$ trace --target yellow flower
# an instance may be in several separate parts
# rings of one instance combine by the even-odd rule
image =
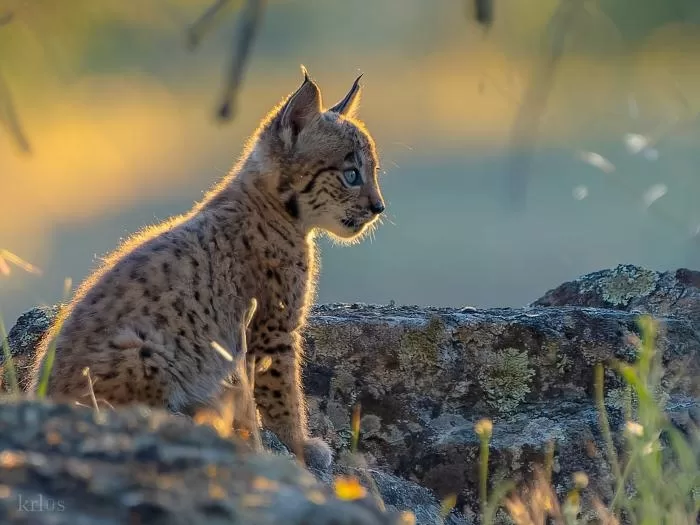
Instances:
[[[357,478],[345,476],[337,476],[334,481],[334,490],[337,497],[342,500],[350,501],[364,498],[366,495],[366,489],[362,486]]]
[[[441,505],[440,515],[444,518],[449,515],[452,510],[455,506],[457,501],[457,497],[455,493],[451,493],[442,500]]]
[[[475,425],[475,431],[480,437],[488,439],[492,436],[493,425],[490,419],[485,418],[478,421]]]
[[[627,433],[633,436],[642,437],[644,433],[644,427],[640,424],[632,421],[628,421],[625,426]]]
[[[589,482],[588,476],[583,472],[575,472],[573,475],[574,484],[577,488],[582,489],[587,487]]]

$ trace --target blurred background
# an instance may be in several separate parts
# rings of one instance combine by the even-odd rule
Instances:
[[[533,300],[548,289],[584,273],[628,262],[660,270],[700,266],[700,4],[693,0],[494,0],[493,24],[479,24],[471,1],[385,0],[282,0],[268,2],[247,65],[233,120],[223,123],[216,120],[238,26],[235,0],[222,11],[194,51],[187,48],[187,29],[214,0],[33,0],[0,0],[0,246],[41,267],[41,275],[24,272],[6,260],[10,275],[0,275],[0,312],[9,325],[24,309],[60,300],[66,276],[77,285],[121,239],[147,225],[188,209],[232,165],[260,117],[300,84],[302,62],[320,85],[328,106],[344,95],[358,71],[365,72],[361,115],[379,145],[382,167],[381,182],[388,206],[387,219],[372,240],[349,248],[322,241],[323,262],[317,300],[479,306],[518,306]]]

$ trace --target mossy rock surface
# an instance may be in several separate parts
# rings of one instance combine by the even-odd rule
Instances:
[[[415,510],[420,525],[437,523],[438,498],[457,492],[464,514],[452,514],[447,523],[475,523],[478,512],[478,441],[473,424],[487,416],[494,421],[490,466],[494,483],[504,479],[528,481],[535,464],[542,463],[548,443],[555,443],[553,482],[559,495],[571,487],[571,473],[582,470],[590,476],[592,489],[604,498],[610,494],[610,474],[603,457],[600,431],[593,396],[593,372],[596,365],[635,360],[639,313],[652,313],[660,323],[659,349],[666,371],[659,397],[667,401],[667,410],[680,429],[689,421],[700,421],[700,273],[687,270],[659,273],[628,265],[581,277],[552,290],[530,306],[518,309],[432,308],[394,305],[332,304],[314,306],[305,335],[306,363],[304,374],[312,432],[325,438],[341,456],[351,443],[350,422],[354,405],[362,405],[360,449],[366,455],[375,482],[389,509]],[[626,392],[619,378],[608,369],[605,376],[606,402],[614,432],[622,426]],[[23,329],[37,336],[51,312],[34,310],[24,320],[44,318],[35,328],[22,326],[15,332],[21,341]],[[32,351],[24,345],[12,350],[22,354]],[[338,463],[336,473],[347,472],[347,467]]]
[[[88,525],[134,523],[171,525],[200,524],[345,524],[352,525],[401,523],[396,515],[382,512],[370,498],[352,502],[339,500],[328,486],[324,485],[293,461],[268,453],[254,453],[246,443],[220,438],[210,427],[196,426],[184,418],[139,408],[97,413],[91,410],[74,406],[25,401],[0,403],[0,523]]]

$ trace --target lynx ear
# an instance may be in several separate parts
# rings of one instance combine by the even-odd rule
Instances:
[[[338,113],[344,116],[355,117],[359,108],[361,93],[361,85],[358,83],[364,74],[360,74],[356,79],[346,96],[328,111]]]
[[[312,120],[321,113],[322,103],[320,90],[313,80],[311,80],[305,67],[302,64],[301,68],[304,75],[304,81],[294,94],[291,95],[280,111],[279,116],[279,122],[281,130],[290,129],[294,137]]]

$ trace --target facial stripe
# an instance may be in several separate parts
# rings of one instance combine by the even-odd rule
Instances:
[[[339,171],[336,167],[332,166],[328,166],[320,169],[312,175],[311,179],[303,188],[300,193],[304,194],[312,191],[316,182],[318,177],[322,174],[326,172]]]

